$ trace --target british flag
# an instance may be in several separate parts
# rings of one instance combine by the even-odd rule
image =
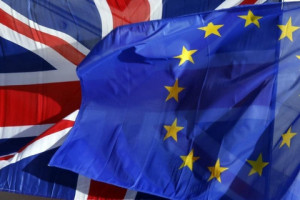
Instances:
[[[64,0],[59,1],[41,0],[0,0],[0,7],[0,146],[0,190],[18,193],[65,199],[88,199],[111,198],[126,199],[142,198],[146,195],[97,182],[68,171],[55,168],[48,167],[48,163],[54,153],[63,142],[74,122],[81,101],[80,84],[76,74],[76,67],[84,58],[98,41],[104,37],[115,27],[126,24],[149,20],[155,20],[209,10],[226,8],[244,4],[261,4],[265,0],[207,0],[203,1],[195,0],[85,0],[72,1]]]

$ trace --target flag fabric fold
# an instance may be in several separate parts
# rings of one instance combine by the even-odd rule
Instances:
[[[299,167],[300,161],[297,155],[300,139],[296,136],[299,130],[299,95],[297,59],[299,54],[300,19],[299,15],[300,7],[297,3],[289,4],[275,4],[241,7],[157,21],[129,25],[117,28],[96,46],[76,70],[81,82],[82,102],[78,116],[69,136],[50,161],[50,165],[73,171],[90,178],[130,189],[174,199],[295,199],[299,198]]]

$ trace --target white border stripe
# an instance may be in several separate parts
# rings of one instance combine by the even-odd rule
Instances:
[[[33,40],[25,36],[18,33],[0,23],[0,36],[7,40],[8,40],[18,45],[31,51],[41,57],[46,61],[56,68],[58,70],[42,71],[37,72],[19,73],[4,73],[0,74],[0,85],[25,85],[43,83],[49,83],[60,82],[75,81],[79,80],[76,73],[76,65],[75,65],[66,59],[57,52],[51,48],[39,42]]]
[[[16,153],[11,159],[7,160],[1,160],[0,163],[0,169],[1,169],[9,165],[17,162],[28,157],[35,155],[54,148],[61,146],[61,145],[64,141],[67,134],[71,128],[67,128],[65,129],[57,132],[39,139],[27,147],[21,152],[20,153]]]
[[[138,191],[127,190],[127,191],[124,198],[125,200],[129,199],[128,200],[130,199],[131,200],[136,198],[137,192]]]
[[[148,1],[150,5],[150,20],[155,20],[162,19],[163,5],[162,0],[148,0]]]
[[[107,34],[113,30],[113,19],[111,11],[106,0],[94,0],[95,4],[100,15],[102,27],[102,38],[106,36]]]
[[[43,125],[39,125],[21,126],[14,126],[4,127],[0,127],[0,139],[7,139],[14,138],[29,137],[38,136],[49,128],[55,124],[45,124]]]
[[[89,190],[91,181],[92,180],[88,178],[80,175],[78,177],[76,192],[74,198],[74,200],[87,200],[88,198]]]
[[[8,5],[1,1],[0,2],[0,8],[13,17],[17,19],[26,24],[32,28],[54,36],[60,38],[64,40],[75,48],[79,51],[85,55],[87,55],[88,54],[90,50],[84,46],[75,39],[69,35],[68,35],[65,33],[52,29],[48,28],[38,24],[31,20],[30,20],[16,11],[14,10]]]
[[[238,5],[242,2],[244,1],[242,0],[225,0],[223,3],[218,6],[215,10],[225,9],[228,8],[233,7]]]
[[[79,110],[76,110],[74,111],[70,114],[63,119],[65,120],[75,121],[75,120],[79,112]]]
[[[265,0],[256,0],[258,1],[254,4],[262,4],[267,1]],[[287,0],[285,0],[285,1],[286,1]]]

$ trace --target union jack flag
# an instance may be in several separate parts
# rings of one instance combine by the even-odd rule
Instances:
[[[76,74],[76,67],[84,58],[98,41],[104,37],[115,27],[126,24],[149,20],[155,20],[209,10],[226,8],[244,4],[257,4],[262,3],[266,0],[207,0],[203,1],[195,0],[184,1],[180,0],[89,0],[69,1],[29,0],[25,1],[9,0],[0,0],[0,7],[0,145],[0,190],[18,193],[66,199],[130,198],[145,198],[147,195],[97,182],[68,171],[47,166],[51,157],[64,140],[68,132],[73,125],[81,99],[80,84]]]

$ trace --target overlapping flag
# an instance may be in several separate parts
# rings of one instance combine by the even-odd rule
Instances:
[[[186,1],[176,0],[166,1],[143,0],[139,1],[127,0],[63,1],[30,0],[24,1],[2,0],[0,4],[0,99],[0,141],[1,145],[0,152],[0,190],[18,193],[65,199],[90,199],[102,197],[113,198],[144,198],[143,194],[94,181],[72,172],[47,166],[49,161],[58,148],[62,144],[76,117],[81,99],[80,85],[75,71],[77,66],[97,43],[112,30],[118,26],[141,21],[152,20],[173,17],[203,11],[226,8],[243,4],[259,4],[265,1],[228,1],[198,1],[194,0]],[[165,126],[173,125],[173,121]],[[293,128],[289,131],[293,134]]]
[[[77,119],[67,139],[51,159],[50,165],[69,170],[99,181],[172,199],[300,199],[300,156],[299,120],[300,106],[299,100],[300,88],[299,58],[300,50],[300,3],[292,4],[272,4],[248,6],[156,21],[129,25],[117,28],[99,43],[79,66],[77,71],[82,87],[82,102]]]

